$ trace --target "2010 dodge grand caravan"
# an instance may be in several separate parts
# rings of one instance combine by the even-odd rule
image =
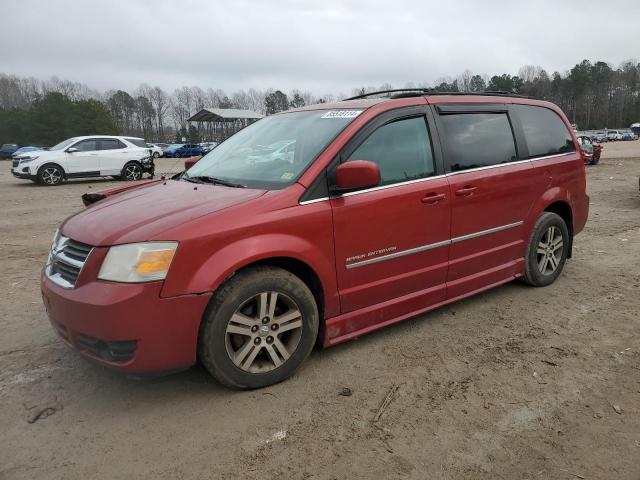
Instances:
[[[93,361],[134,374],[173,371],[191,366],[198,358],[221,383],[238,388],[256,388],[286,379],[303,362],[316,342],[329,346],[518,278],[534,286],[548,285],[557,278],[571,253],[574,236],[584,228],[588,212],[584,165],[569,123],[558,107],[548,102],[498,95],[455,95],[413,91],[394,94],[387,98],[358,98],[334,104],[315,105],[267,117],[232,136],[187,171],[174,179],[141,186],[100,201],[66,220],[56,234],[42,278],[42,294],[52,324],[63,339]],[[292,146],[292,156],[272,155],[282,145]]]

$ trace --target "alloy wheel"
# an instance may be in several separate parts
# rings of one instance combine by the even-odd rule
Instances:
[[[138,180],[141,178],[142,174],[140,167],[137,165],[130,165],[125,168],[124,176],[126,180]]]
[[[550,275],[554,273],[558,267],[562,258],[563,250],[563,239],[561,230],[555,226],[550,226],[543,234],[539,242],[537,249],[537,258],[539,271],[545,275]]]
[[[54,167],[48,167],[44,169],[41,177],[44,183],[48,185],[57,185],[62,179],[62,175],[58,168]]]
[[[230,358],[237,367],[249,373],[263,373],[271,371],[283,365],[293,354],[298,346],[302,333],[303,323],[301,310],[295,302],[285,294],[273,291],[259,293],[244,303],[233,314],[227,324],[225,338],[226,351]]]

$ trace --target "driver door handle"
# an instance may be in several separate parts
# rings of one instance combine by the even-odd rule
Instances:
[[[422,203],[429,204],[434,204],[439,202],[445,199],[446,195],[443,193],[439,193],[431,192],[426,195],[421,199]]]

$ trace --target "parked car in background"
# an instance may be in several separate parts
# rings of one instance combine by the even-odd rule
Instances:
[[[603,148],[601,144],[593,140],[590,136],[586,135],[580,135],[576,137],[580,146],[580,147],[584,154],[583,156],[585,164],[591,165],[595,165],[599,163],[600,158]]]
[[[40,279],[43,301],[54,332],[89,360],[135,375],[174,371],[187,368],[199,360],[220,383],[235,388],[258,388],[281,381],[293,374],[317,344],[334,345],[517,279],[541,288],[557,280],[572,252],[573,237],[584,229],[588,214],[585,168],[570,123],[556,104],[506,95],[433,95],[413,90],[397,98],[368,99],[364,96],[332,104],[313,105],[265,117],[236,133],[181,175],[106,197],[66,220],[55,234],[50,254]],[[296,147],[293,163],[279,158],[254,164],[247,159],[268,145],[294,139]]]
[[[78,178],[111,176],[128,180],[139,180],[145,172],[153,175],[154,167],[153,158],[143,139],[131,137],[94,135],[70,138],[46,150],[28,152],[12,161],[12,173],[16,178],[27,179],[48,186],[58,185],[67,179]]]
[[[153,157],[157,159],[163,155],[163,149],[158,144],[148,143],[147,142],[147,146],[151,151]]]
[[[606,134],[607,136],[608,141],[619,141],[623,139],[622,131],[618,130],[607,130]]]
[[[200,155],[204,155],[205,152],[201,145],[195,144],[174,144],[167,148],[164,152],[164,156],[170,158],[178,158],[194,156]]]
[[[26,147],[21,147],[19,148],[12,154],[11,158],[13,159],[18,158],[23,155],[31,152],[44,150],[42,149],[44,148],[33,146],[24,146]]]
[[[634,132],[630,130],[625,130],[621,132],[622,134],[622,140],[625,141],[630,141],[637,140],[638,138],[638,136],[634,134]]]
[[[296,144],[296,139],[287,139],[264,146],[260,146],[260,148],[255,151],[253,155],[248,155],[248,161],[250,162],[257,163],[279,161],[285,161],[291,163],[293,163]]]
[[[607,142],[608,140],[606,132],[602,131],[597,131],[592,134],[591,137],[593,140],[599,143]]]
[[[0,148],[0,159],[9,159],[19,148],[20,147],[16,144],[3,144]]]
[[[217,146],[219,144],[216,142],[203,142],[199,144],[202,147],[205,154],[207,153]]]
[[[630,130],[633,131],[636,136],[640,137],[640,123],[635,123],[630,126]]]

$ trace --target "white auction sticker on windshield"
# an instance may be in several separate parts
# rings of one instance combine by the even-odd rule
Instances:
[[[319,118],[326,118],[333,119],[340,118],[338,119],[351,118],[355,118],[363,112],[360,110],[334,110],[332,111],[328,111]]]

